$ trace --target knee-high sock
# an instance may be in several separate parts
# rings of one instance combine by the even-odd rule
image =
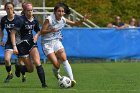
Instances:
[[[28,72],[27,67],[24,65],[21,66],[21,71],[22,75],[25,75],[25,72]]]
[[[21,65],[21,71],[22,75],[25,75],[25,72],[28,72],[27,67],[25,65]]]
[[[41,64],[40,66],[38,66],[36,67],[38,76],[42,84],[42,85],[46,85],[45,76],[44,70]]]
[[[60,74],[59,76],[60,69],[58,69],[53,66],[52,69],[53,73],[57,79],[61,78]]]
[[[4,66],[6,67],[6,71],[8,72],[9,75],[11,72],[11,65],[9,66]]]
[[[70,65],[68,61],[69,60],[67,60],[63,62],[64,68],[66,72],[72,81],[74,79],[73,76],[72,70]]]

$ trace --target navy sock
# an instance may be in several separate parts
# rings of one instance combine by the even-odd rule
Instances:
[[[28,72],[27,67],[25,65],[21,65],[21,71],[22,75],[25,75],[25,72]]]
[[[45,79],[45,75],[44,70],[41,64],[40,66],[38,66],[36,67],[37,71],[37,73],[42,84],[42,85],[46,85]]]
[[[4,66],[6,67],[6,71],[9,73],[11,70],[11,65],[9,66]]]
[[[25,65],[21,65],[22,71],[21,69],[21,74],[24,75],[25,75],[25,72],[28,72],[26,66]]]

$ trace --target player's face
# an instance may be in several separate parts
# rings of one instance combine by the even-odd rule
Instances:
[[[28,9],[28,7],[25,12],[25,15],[32,17],[33,13],[33,9],[32,8]]]
[[[15,14],[14,13],[14,8],[12,4],[8,4],[5,9],[7,13],[7,15]]]
[[[59,7],[56,12],[56,18],[59,19],[65,14],[64,12],[64,8],[63,7]]]

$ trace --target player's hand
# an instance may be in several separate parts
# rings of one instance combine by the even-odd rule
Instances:
[[[38,39],[38,35],[35,35],[33,39],[34,41],[34,43],[36,43]]]
[[[5,46],[5,43],[4,42],[0,42],[0,43],[1,46]]]
[[[83,16],[82,20],[76,21],[75,20],[75,25],[79,25],[83,22],[87,21],[87,19],[91,17],[91,15],[87,15],[87,14]]]
[[[59,30],[55,28],[51,28],[50,31],[53,32],[58,32]]]
[[[14,54],[18,54],[18,50],[16,46],[17,45],[13,46],[13,50]]]
[[[89,14],[85,14],[83,17],[83,21],[87,21],[86,20],[91,17],[91,15]]]

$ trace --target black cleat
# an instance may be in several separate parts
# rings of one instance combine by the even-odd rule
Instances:
[[[42,88],[47,88],[48,86],[46,84],[42,84]]]
[[[15,65],[15,75],[18,77],[20,77],[20,65],[16,64]]]
[[[8,83],[10,80],[11,79],[13,78],[13,74],[12,73],[8,75],[4,81],[4,83]]]
[[[26,76],[22,76],[22,82],[26,82]]]

